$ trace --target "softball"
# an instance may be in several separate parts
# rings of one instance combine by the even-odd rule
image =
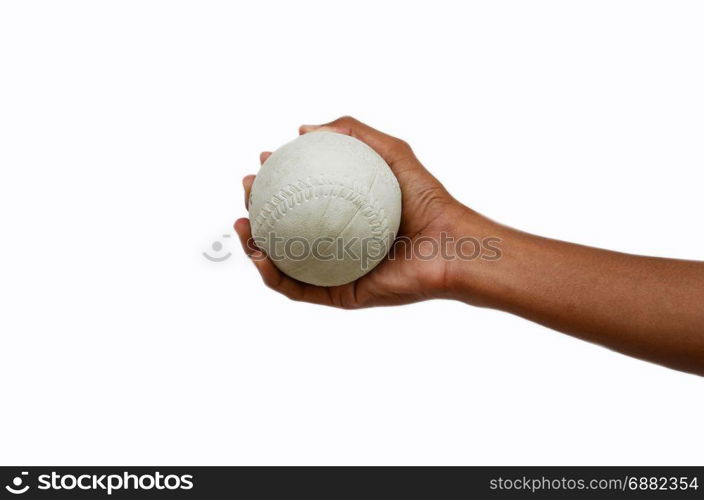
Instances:
[[[255,180],[250,194],[249,213],[254,241],[282,272],[300,281],[321,286],[337,286],[354,281],[373,269],[385,257],[392,245],[399,227],[402,201],[398,182],[386,162],[372,149],[361,141],[347,135],[323,131],[303,135],[275,151],[262,166]]]

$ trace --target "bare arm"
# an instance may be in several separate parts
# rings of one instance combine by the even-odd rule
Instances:
[[[350,117],[345,117],[322,126],[302,126],[300,134],[323,129],[349,134],[365,142],[383,157],[396,175],[402,190],[403,204],[399,240],[417,250],[449,236],[455,241],[468,237],[476,241],[498,237],[500,258],[458,258],[456,248],[448,253],[435,253],[432,258],[421,258],[414,251],[406,258],[388,258],[368,274],[350,284],[333,287],[319,287],[299,282],[281,273],[270,260],[252,245],[249,221],[241,218],[234,224],[246,253],[251,257],[265,284],[292,299],[349,309],[385,305],[396,305],[436,298],[458,299],[470,304],[504,310],[566,333],[600,344],[630,355],[679,369],[704,375],[704,262],[635,256],[553,240],[521,232],[493,222],[459,203],[422,165],[405,142],[378,131]],[[246,200],[255,176],[247,176],[243,181]],[[260,155],[263,163],[270,153]]]
[[[468,303],[504,310],[566,333],[604,345],[627,354],[683,370],[704,374],[704,262],[636,256],[593,248],[535,236],[496,224],[474,213],[468,213],[462,232],[469,234],[490,235],[501,238],[501,258],[494,261],[461,261],[452,266],[451,288],[455,297]]]

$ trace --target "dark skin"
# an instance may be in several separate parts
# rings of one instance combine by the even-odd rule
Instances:
[[[403,197],[403,209],[399,234],[407,243],[420,242],[421,254],[428,237],[439,240],[442,233],[458,238],[470,236],[479,240],[489,237],[499,238],[502,256],[496,260],[477,259],[465,260],[437,256],[431,259],[418,258],[415,254],[403,259],[385,260],[358,281],[335,287],[318,287],[297,281],[281,273],[260,250],[252,246],[249,221],[245,218],[236,221],[235,228],[246,252],[252,259],[266,285],[292,299],[348,309],[405,304],[435,298],[457,299],[473,305],[504,310],[568,334],[603,345],[626,354],[704,376],[704,262],[636,256],[559,241],[528,234],[496,223],[461,204],[423,167],[407,143],[376,130],[350,117],[344,117],[322,126],[301,126],[300,134],[322,129],[347,134],[366,143],[384,158],[398,179]],[[255,177],[251,175],[243,179],[246,200]],[[264,151],[259,158],[263,164],[271,153]]]

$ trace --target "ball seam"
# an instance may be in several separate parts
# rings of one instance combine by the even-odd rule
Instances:
[[[383,215],[384,209],[378,207],[378,202],[369,196],[358,186],[350,186],[334,180],[325,178],[307,178],[283,187],[266,202],[252,222],[253,233],[258,233],[262,225],[266,224],[271,228],[295,207],[314,199],[329,197],[347,200],[354,204],[366,219],[370,227],[372,235],[382,240],[389,236],[388,219]]]

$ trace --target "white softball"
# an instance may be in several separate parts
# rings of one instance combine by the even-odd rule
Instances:
[[[252,232],[255,242],[282,272],[300,281],[323,286],[341,285],[356,280],[371,270],[385,257],[392,245],[399,227],[401,212],[401,192],[395,176],[384,160],[366,144],[348,135],[322,131],[305,134],[276,150],[261,167],[251,190],[249,208]]]

